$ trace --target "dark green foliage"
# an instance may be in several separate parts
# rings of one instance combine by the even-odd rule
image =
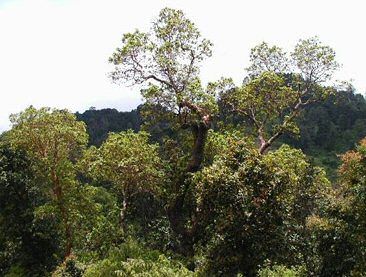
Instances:
[[[318,274],[321,276],[344,276],[350,273],[360,261],[356,256],[359,248],[358,242],[353,241],[351,235],[352,231],[346,228],[352,228],[352,224],[349,226],[345,225],[345,222],[333,219],[331,227],[327,229],[316,228],[312,231],[315,238],[316,250],[318,253]]]
[[[199,218],[201,222],[205,227],[204,240],[205,250],[207,254],[204,272],[209,275],[219,274],[232,276],[240,271],[246,276],[254,276],[259,266],[267,260],[276,263],[290,265],[301,265],[306,263],[307,256],[311,253],[308,243],[310,233],[305,225],[308,217],[318,213],[321,206],[327,202],[325,196],[330,187],[325,175],[321,170],[310,165],[301,152],[285,146],[265,156],[261,156],[246,143],[239,142],[237,146],[232,147],[211,166],[206,168],[195,176],[196,198],[200,200],[197,204],[201,214]]]
[[[0,253],[0,275],[2,275],[12,266],[17,265],[22,268],[31,276],[42,275],[53,267],[57,261],[57,253],[59,253],[59,236],[53,218],[35,219],[34,213],[37,206],[44,201],[44,197],[41,192],[37,189],[35,178],[30,166],[31,162],[24,152],[12,149],[7,145],[0,145]]]
[[[169,249],[172,241],[172,232],[165,214],[164,205],[165,201],[148,192],[142,192],[135,194],[131,200],[131,206],[128,215],[129,222],[131,223],[131,232],[141,240],[154,249],[165,250]]]
[[[325,167],[329,175],[333,181],[336,176],[336,170],[339,165],[338,155],[354,147],[357,142],[366,135],[366,101],[364,97],[351,89],[346,91],[337,91],[332,95],[328,97],[325,101],[319,102],[305,108],[298,120],[300,132],[299,136],[294,137],[289,135],[283,137],[281,141],[290,145],[296,148],[302,149],[305,153],[313,157],[315,164]],[[89,110],[81,114],[77,113],[77,117],[86,123],[91,145],[100,145],[106,138],[109,132],[117,132],[132,129],[136,131],[140,130],[143,121],[140,112],[143,107],[141,106],[136,110],[129,112],[119,112],[113,109],[95,110]],[[168,123],[159,122],[147,127],[153,141],[162,142],[162,137],[167,136],[174,137],[175,135]],[[224,121],[218,126],[226,125],[232,122],[237,125],[241,120],[240,118],[228,118],[225,111],[223,106],[219,118]]]
[[[52,274],[53,277],[81,277],[84,275],[85,269],[86,266],[81,263],[73,256],[69,257],[59,266],[57,268]]]
[[[328,152],[333,151],[342,153],[354,147],[357,142],[366,135],[366,100],[362,95],[356,94],[351,90],[347,91],[338,91],[333,95],[329,96],[324,102],[315,104],[306,109],[299,121],[301,128],[301,134],[298,140],[294,144],[295,147],[301,148],[307,151],[318,149],[322,149]]]
[[[90,139],[88,144],[97,146],[101,145],[104,140],[106,139],[109,132],[118,132],[129,129],[136,131],[140,130],[141,120],[139,108],[130,112],[120,112],[115,109],[104,109],[100,110],[90,109],[81,114],[76,112],[77,119],[82,121],[86,123]]]
[[[162,143],[164,136],[169,136],[171,137],[175,135],[169,122],[165,120],[157,121],[153,118],[158,113],[163,111],[156,106],[153,110],[150,106],[149,111],[152,114],[146,114],[147,105],[140,105],[134,110],[126,112],[121,112],[114,109],[104,109],[100,110],[90,109],[82,113],[76,113],[77,119],[83,121],[87,126],[87,131],[89,135],[89,145],[100,146],[106,139],[108,137],[108,133],[126,131],[130,129],[137,133],[141,128],[149,132],[151,136],[151,141]],[[149,123],[150,121],[155,123]]]
[[[336,174],[336,170],[340,163],[337,155],[353,148],[356,143],[362,138],[366,136],[366,100],[361,94],[357,94],[351,89],[346,91],[337,91],[323,102],[317,103],[306,108],[298,120],[300,131],[300,135],[296,138],[287,136],[283,140],[284,142],[301,149],[307,154],[313,157],[316,164],[324,166],[330,176],[334,180]]]

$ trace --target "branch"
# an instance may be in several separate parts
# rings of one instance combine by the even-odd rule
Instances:
[[[207,126],[210,124],[211,120],[211,115],[203,108],[197,105],[190,102],[190,101],[185,100],[181,102],[181,106],[184,107],[186,107],[195,112],[200,116],[203,121]]]
[[[165,84],[165,85],[174,89],[174,86],[170,83],[165,80],[162,79],[157,77],[154,75],[149,75],[142,78],[146,80],[152,79],[160,83]]]
[[[281,125],[280,130],[278,131],[271,137],[266,141],[265,140],[262,133],[262,129],[258,129],[260,142],[261,143],[260,148],[259,150],[260,154],[264,154],[267,149],[272,145],[274,141],[278,139],[284,132],[285,131],[283,131],[287,124],[288,123],[294,119],[298,114],[301,107],[306,105],[311,102],[309,98],[306,102],[302,102],[301,98],[299,98],[297,103],[290,114],[284,121]]]
[[[193,68],[196,57],[195,58],[194,52],[192,49],[190,52],[191,59],[187,74],[186,78],[183,82],[182,92],[183,91],[185,90],[188,83],[189,78],[193,71]]]
[[[250,109],[251,115],[247,114],[247,116],[251,119],[258,130],[258,132],[261,128],[262,130],[262,127],[257,120],[255,116],[254,109],[251,107]]]
[[[267,149],[271,146],[274,141],[280,137],[283,133],[283,131],[282,130],[277,132],[267,141],[266,142],[262,135],[259,135],[259,138],[261,143],[260,148],[259,150],[260,154],[264,154]]]

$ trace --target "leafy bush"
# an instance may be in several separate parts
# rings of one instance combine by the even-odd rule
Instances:
[[[187,269],[180,263],[169,258],[157,251],[144,248],[133,240],[129,239],[118,248],[111,250],[108,257],[88,267],[84,276],[89,277],[118,276],[194,276],[193,272],[192,272]]]

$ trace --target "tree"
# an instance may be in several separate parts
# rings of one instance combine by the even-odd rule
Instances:
[[[216,97],[217,91],[223,88],[227,82],[223,80],[217,83],[212,83],[204,90],[199,79],[199,65],[206,57],[210,57],[212,44],[209,40],[202,38],[200,33],[194,24],[186,18],[182,11],[165,8],[160,12],[159,16],[153,23],[152,30],[148,33],[137,31],[125,34],[122,40],[123,46],[114,52],[110,60],[116,67],[111,74],[112,81],[135,85],[142,85],[142,95],[148,104],[161,107],[165,112],[170,113],[181,128],[191,128],[194,138],[194,144],[192,148],[192,158],[187,167],[187,172],[193,172],[199,169],[203,158],[203,151],[208,129],[210,128],[213,117],[217,111]]]
[[[264,72],[272,72],[279,73],[286,72],[289,68],[289,60],[286,54],[280,47],[276,46],[270,46],[267,42],[263,42],[251,49],[250,58],[251,65],[246,69],[250,76],[257,76]]]
[[[343,260],[348,262],[343,262],[335,267],[340,269],[343,274],[347,270],[348,272],[352,270],[352,275],[357,276],[365,275],[366,269],[365,265],[366,257],[365,251],[366,247],[366,242],[364,235],[366,228],[366,216],[365,212],[366,204],[366,192],[365,188],[366,182],[365,178],[366,170],[366,137],[360,141],[355,150],[348,151],[341,156],[342,164],[339,169],[340,178],[338,188],[338,202],[336,207],[337,213],[332,212],[337,216],[332,216],[340,223],[341,227],[335,225],[333,229],[342,229],[344,241],[348,242],[348,249],[344,247],[333,260]]]
[[[331,89],[320,86],[331,78],[333,73],[339,66],[335,59],[335,53],[331,47],[325,46],[316,38],[300,40],[289,58],[282,49],[276,46],[271,47],[265,42],[252,49],[250,57],[251,65],[248,69],[249,76],[243,86],[234,90],[225,91],[221,97],[224,104],[233,111],[246,117],[253,126],[259,141],[259,151],[262,155],[280,136],[287,132],[296,134],[299,132],[294,120],[303,108],[311,103],[319,101],[325,98],[331,93]]]
[[[201,167],[204,156],[204,150],[208,131],[211,127],[213,118],[218,111],[216,99],[219,91],[225,90],[233,84],[229,80],[223,79],[215,83],[211,83],[204,89],[199,78],[199,66],[204,59],[211,56],[212,43],[208,40],[203,38],[195,25],[179,10],[164,8],[160,13],[158,18],[153,22],[151,31],[147,33],[137,31],[125,34],[122,40],[123,45],[114,52],[109,61],[115,65],[115,69],[111,74],[112,81],[121,82],[132,85],[139,85],[142,89],[142,93],[147,105],[154,108],[153,117],[157,115],[156,107],[168,117],[172,123],[184,129],[190,129],[193,139],[193,144],[191,148],[191,156],[184,172],[174,186],[174,192],[175,198],[171,201],[168,213],[172,228],[182,237],[189,237],[183,216],[184,204],[189,184],[186,180],[190,173],[198,171]]]
[[[10,119],[13,125],[12,129],[6,136],[13,147],[24,150],[31,157],[33,170],[36,172],[37,177],[41,180],[40,184],[45,184],[43,188],[46,194],[50,196],[52,201],[50,205],[45,205],[37,212],[41,213],[58,212],[64,230],[65,244],[65,258],[71,254],[73,242],[73,208],[76,204],[73,198],[77,193],[77,189],[78,183],[76,179],[75,163],[80,156],[87,143],[88,137],[86,132],[85,123],[77,121],[74,115],[65,110],[51,110],[48,108],[42,108],[38,110],[32,107],[28,107],[25,111],[12,115]]]
[[[162,162],[158,155],[158,145],[148,143],[149,135],[144,132],[134,133],[130,130],[125,132],[117,133],[110,133],[107,139],[99,149],[92,147],[86,152],[82,165],[86,170],[86,174],[96,179],[111,182],[115,191],[122,200],[120,211],[120,215],[121,227],[125,226],[126,213],[131,200],[137,193],[142,192],[156,193],[162,190],[164,173],[162,169]]]
[[[313,166],[307,161],[305,156],[300,150],[292,149],[286,145],[265,155],[260,155],[252,144],[242,139],[238,140],[231,139],[228,147],[217,156],[213,164],[194,174],[194,190],[196,202],[195,210],[199,210],[197,221],[200,234],[200,246],[204,249],[205,257],[203,265],[204,276],[214,276],[218,275],[233,276],[240,272],[247,276],[255,276],[259,266],[263,264],[266,260],[276,264],[309,266],[309,272],[313,272],[311,261],[314,255],[311,241],[312,235],[307,226],[308,219],[319,215],[321,209],[328,204],[328,194],[331,188],[323,170]]]

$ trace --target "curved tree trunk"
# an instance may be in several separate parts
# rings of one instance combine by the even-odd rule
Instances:
[[[207,138],[208,131],[210,127],[204,123],[200,123],[192,127],[192,130],[194,138],[194,145],[193,143],[191,158],[186,168],[186,172],[179,181],[178,187],[180,190],[169,206],[167,211],[169,220],[171,224],[173,231],[181,237],[181,243],[180,252],[184,255],[190,257],[194,255],[193,247],[194,243],[194,238],[195,234],[192,231],[196,228],[188,228],[186,225],[186,221],[184,213],[184,204],[187,193],[190,185],[185,182],[189,173],[193,173],[198,171],[201,167],[204,157],[204,151],[205,145]]]
[[[206,141],[209,128],[205,123],[200,123],[195,126],[192,129],[194,137],[194,143],[192,151],[191,158],[187,166],[186,172],[191,173],[193,173],[199,170],[203,161],[204,157],[204,149]]]

